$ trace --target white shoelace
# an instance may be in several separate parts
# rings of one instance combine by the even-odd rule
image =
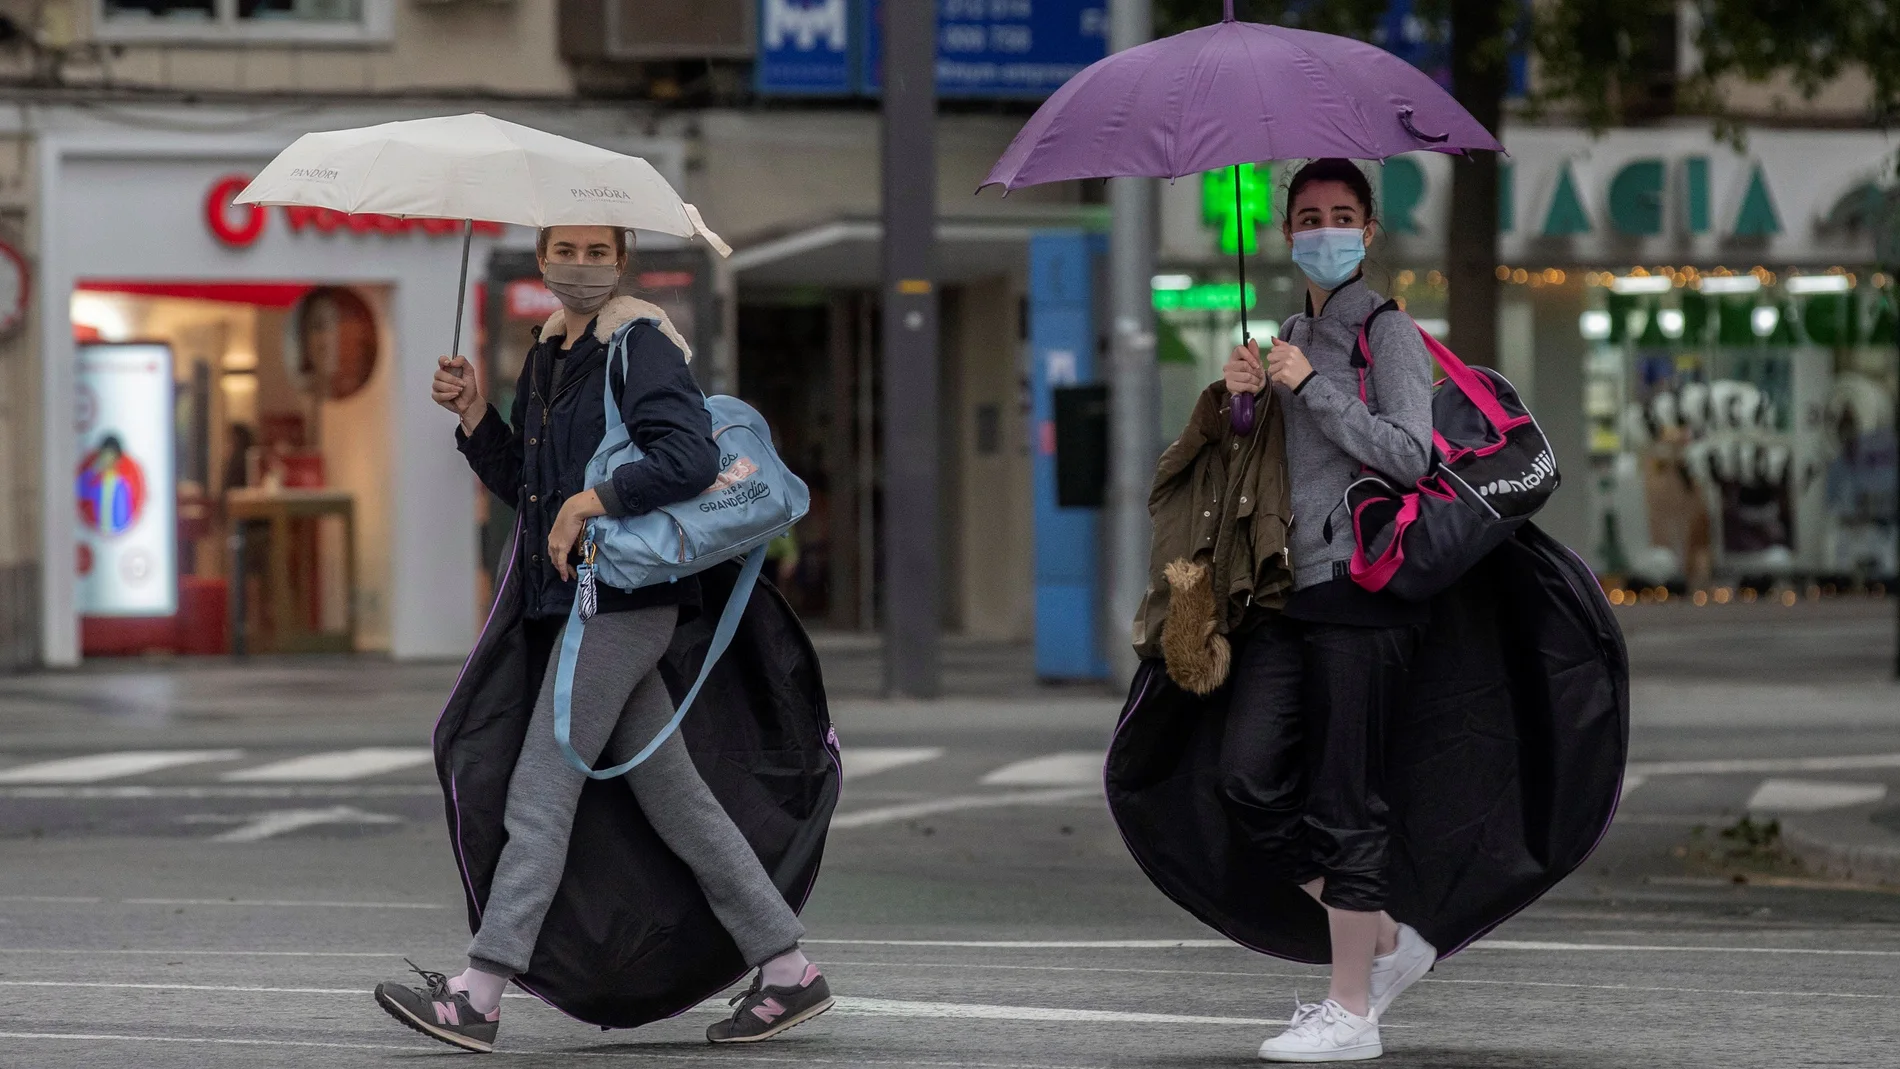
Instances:
[[[1306,1036],[1317,1037],[1332,1025],[1346,1022],[1350,1013],[1330,998],[1322,1002],[1299,1005],[1290,1022],[1289,1032]]]

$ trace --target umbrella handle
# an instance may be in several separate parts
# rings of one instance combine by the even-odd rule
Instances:
[[[1429,135],[1420,131],[1415,125],[1413,120],[1414,110],[1411,106],[1403,106],[1398,109],[1398,117],[1401,124],[1408,134],[1421,141],[1434,144],[1444,143],[1449,140],[1450,134]]]
[[[1238,435],[1244,436],[1250,433],[1255,423],[1255,395],[1250,393],[1241,393],[1231,396],[1230,424],[1234,432]]]

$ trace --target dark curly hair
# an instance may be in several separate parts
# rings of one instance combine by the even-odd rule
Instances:
[[[1292,206],[1305,187],[1317,182],[1338,182],[1345,185],[1359,200],[1368,222],[1375,221],[1375,205],[1371,183],[1363,171],[1351,161],[1341,158],[1323,158],[1313,160],[1298,170],[1289,182],[1282,228],[1290,230],[1292,223]]]

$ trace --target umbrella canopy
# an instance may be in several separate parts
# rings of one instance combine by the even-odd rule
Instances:
[[[608,225],[704,239],[723,256],[731,250],[648,162],[478,113],[389,123],[363,128],[306,134],[277,156],[236,199],[235,203],[323,207],[343,212],[487,221],[541,227],[560,225]]]
[[[1112,54],[1076,74],[1037,110],[983,182],[1011,188],[1065,180],[1122,176],[1171,178],[1253,162],[1324,157],[1379,159],[1421,149],[1451,153],[1503,149],[1496,139],[1430,77],[1377,46],[1340,36],[1237,21],[1227,0],[1224,21]]]

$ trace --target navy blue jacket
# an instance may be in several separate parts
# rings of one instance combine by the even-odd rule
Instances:
[[[610,303],[562,358],[563,312],[553,317],[527,358],[517,387],[510,420],[505,423],[491,404],[472,435],[457,429],[458,446],[483,484],[521,515],[515,566],[521,571],[524,616],[530,620],[567,616],[576,584],[563,580],[547,557],[547,538],[564,502],[585,489],[584,471],[606,432],[602,398],[609,338],[617,327],[638,315],[653,314],[652,306],[622,296]],[[610,515],[637,515],[699,495],[718,475],[718,451],[702,394],[689,371],[685,352],[658,327],[640,322],[628,335],[628,374],[614,378],[621,413],[644,458],[617,468],[609,480],[595,487]],[[684,580],[626,592],[600,587],[600,612],[670,604],[697,606],[698,583]],[[557,356],[563,366],[556,380]]]

